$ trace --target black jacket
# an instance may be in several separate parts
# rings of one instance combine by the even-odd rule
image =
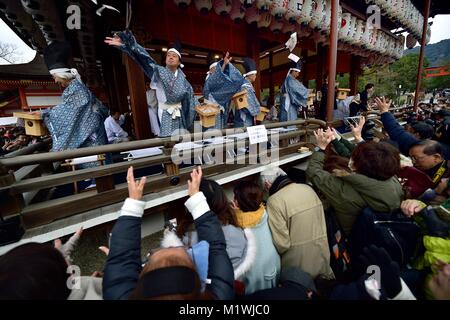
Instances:
[[[103,298],[106,300],[113,300],[128,299],[129,295],[135,288],[138,281],[141,270],[141,226],[142,218],[127,216],[121,216],[117,221],[112,231],[110,250],[104,271],[103,286]],[[206,287],[213,295],[216,299],[234,299],[234,274],[231,262],[226,251],[226,244],[221,225],[217,217],[212,211],[209,211],[194,221],[198,233],[199,241],[204,240],[209,243],[209,252],[208,279],[212,280]]]

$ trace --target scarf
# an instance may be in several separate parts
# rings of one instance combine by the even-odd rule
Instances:
[[[259,208],[255,211],[249,212],[244,212],[238,208],[235,212],[236,219],[237,221],[237,225],[242,228],[250,228],[254,227],[259,224],[264,214],[265,210],[265,208],[263,204],[261,204]]]
[[[272,184],[272,185],[269,191],[269,196],[271,196],[286,186],[294,182],[286,175],[280,175],[282,176],[278,176]]]

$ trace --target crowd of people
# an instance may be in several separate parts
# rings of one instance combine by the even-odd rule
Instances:
[[[223,187],[213,180],[203,177],[201,167],[193,169],[188,185],[189,197],[185,203],[186,213],[174,228],[166,228],[159,249],[150,251],[145,262],[141,260],[141,227],[145,204],[141,199],[146,178],[136,180],[131,167],[127,177],[129,196],[125,201],[113,229],[102,276],[73,278],[66,271],[71,264],[70,254],[81,234],[81,230],[64,245],[59,241],[55,245],[34,243],[18,246],[0,257],[0,299],[194,299],[232,299],[359,300],[450,299],[450,173],[448,140],[442,139],[446,132],[450,116],[445,109],[411,121],[407,130],[399,125],[389,110],[391,103],[383,98],[375,98],[389,140],[363,139],[364,118],[351,128],[355,143],[350,143],[332,128],[315,130],[317,146],[310,158],[304,183],[297,183],[279,167],[270,167],[256,177],[238,182],[234,187],[233,197],[229,200]],[[379,274],[371,274],[372,266],[377,266]],[[79,284],[67,287],[67,283]]]
[[[41,139],[34,137],[32,137],[26,134],[24,126],[18,126],[11,128],[7,129],[7,128],[0,127],[0,157],[7,154],[21,149],[31,144],[37,143]]]
[[[336,129],[322,128],[314,132],[317,146],[310,157],[304,181],[298,181],[278,167],[269,167],[258,176],[240,181],[234,186],[232,199],[228,198],[223,187],[213,180],[204,178],[200,167],[194,169],[187,184],[189,197],[185,203],[186,213],[174,228],[166,229],[159,248],[148,253],[146,261],[141,260],[141,229],[145,205],[142,198],[146,177],[136,181],[132,167],[127,171],[128,194],[112,232],[109,248],[102,248],[107,255],[103,272],[90,276],[73,276],[71,254],[80,238],[82,229],[64,244],[57,240],[54,244],[27,243],[16,247],[0,257],[0,299],[147,299],[230,300],[234,299],[357,300],[450,299],[450,111],[424,106],[409,115],[407,128],[402,127],[390,111],[391,103],[384,98],[374,98],[387,139],[376,138],[369,132],[375,128],[364,117],[350,126],[355,143],[346,140]],[[130,134],[123,129],[123,118],[119,112],[107,110],[82,81],[78,72],[69,65],[70,48],[64,43],[54,42],[46,49],[45,59],[52,77],[65,88],[60,105],[41,112],[53,141],[52,151],[56,151],[130,141]],[[149,117],[155,135],[166,137],[179,130],[192,129],[198,102],[182,70],[180,46],[168,49],[165,67],[159,65],[137,41],[129,29],[105,39],[106,43],[117,48],[135,60],[150,80],[147,90]],[[253,126],[261,108],[252,85],[257,77],[256,63],[250,59],[244,59],[245,74],[241,75],[231,62],[228,52],[223,59],[211,64],[205,81],[204,98],[218,106],[215,128],[223,129],[229,120],[232,96],[244,90],[248,99],[248,107],[233,110],[234,127]],[[281,90],[280,120],[295,120],[306,102],[308,91],[298,79],[302,61],[297,57],[289,70]],[[21,128],[0,133],[1,152],[10,152],[28,144],[28,138]],[[349,100],[344,114],[356,115],[369,110],[369,100],[374,90],[374,84],[368,84],[362,92]],[[321,118],[326,118],[327,79],[323,80]],[[343,113],[342,102],[335,103],[335,115]]]

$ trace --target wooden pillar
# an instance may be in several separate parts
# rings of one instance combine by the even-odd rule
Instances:
[[[140,67],[128,56],[124,54],[125,64],[132,111],[133,121],[137,140],[147,139],[152,137],[149,118],[148,109],[146,98],[146,90],[145,86],[144,75]]]
[[[102,50],[101,52],[102,58],[102,68],[104,75],[105,82],[108,96],[109,104],[110,102],[109,108],[120,111],[122,113],[124,112],[120,107],[118,100],[117,89],[115,85],[114,76],[114,69],[115,63],[114,65],[112,54],[113,50],[106,46],[101,46]]]
[[[253,84],[254,89],[257,97],[260,101],[261,86],[261,82],[260,63],[260,58],[259,31],[256,25],[249,25],[247,33],[247,55],[255,61],[258,72],[255,82]]]
[[[316,78],[315,76],[316,84],[316,91],[320,91],[323,83],[324,66],[324,62],[326,54],[326,49],[320,44],[319,43],[317,48],[316,63]]]
[[[332,7],[331,8],[330,38],[330,42],[328,54],[328,84],[327,107],[327,121],[330,125],[333,120],[333,113],[335,94],[334,96],[335,88],[336,69],[337,57],[338,28],[338,12],[339,0],[331,0]]]
[[[269,55],[269,99],[268,104],[273,106],[275,103],[275,93],[273,79],[273,69],[272,71],[273,65],[273,54],[270,50]]]
[[[425,0],[423,16],[424,16],[424,19],[422,33],[421,43],[419,59],[419,63],[416,83],[416,87],[414,101],[414,111],[417,111],[419,95],[420,93],[421,84],[423,69],[423,62],[424,52],[426,44],[426,37],[428,26],[428,21],[430,9],[430,6],[431,0]]]
[[[301,57],[302,55],[304,65],[302,67],[302,81],[305,86],[308,87],[308,83],[307,70],[306,66],[307,62],[308,49],[304,48],[301,51]]]
[[[352,56],[351,60],[350,81],[350,95],[355,95],[358,91],[358,78],[361,73],[361,66],[360,68],[361,58],[358,56]]]
[[[19,88],[19,95],[20,99],[21,107],[23,110],[27,110],[28,112],[29,107],[27,101],[25,91],[25,87],[21,86]]]

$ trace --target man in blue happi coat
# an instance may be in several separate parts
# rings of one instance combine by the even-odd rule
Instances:
[[[156,94],[158,102],[158,117],[160,124],[160,137],[165,137],[180,133],[184,130],[192,130],[195,117],[195,107],[199,103],[194,97],[194,93],[191,85],[187,80],[185,75],[181,69],[183,66],[181,62],[181,47],[177,45],[167,51],[166,60],[166,67],[158,65],[142,46],[137,43],[130,29],[116,34],[113,38],[106,36],[105,43],[116,47],[134,59],[143,70],[147,77],[151,78],[151,87],[156,90]]]
[[[280,117],[280,121],[290,121],[297,120],[298,116],[298,110],[306,106],[307,99],[308,95],[308,90],[298,79],[302,66],[301,61],[297,56],[298,60],[293,62],[292,66],[289,70],[285,80],[281,88],[281,94]]]
[[[209,71],[205,81],[203,92],[205,99],[219,106],[221,112],[216,117],[216,122],[213,129],[222,129],[226,127],[230,104],[232,96],[240,90],[243,83],[244,83],[244,79],[239,70],[230,63],[232,59],[227,51],[223,60],[216,62],[210,64]]]
[[[67,42],[53,41],[46,49],[44,53],[44,58],[50,73],[58,84],[65,88],[62,94],[62,103],[52,108],[41,111],[42,118],[50,133],[52,138],[52,151],[59,151],[107,144],[107,139],[104,124],[105,119],[108,117],[108,110],[93,94],[82,81],[76,69],[70,68],[68,62],[71,55],[71,47]],[[98,164],[95,162],[84,165],[84,167]]]
[[[246,73],[243,76],[245,80],[241,86],[240,91],[245,90],[247,94],[248,103],[247,107],[240,109],[235,108],[234,121],[234,128],[253,126],[254,124],[254,117],[260,113],[260,104],[256,95],[254,88],[252,84],[255,82],[257,73],[255,61],[249,58],[244,58],[244,68]]]

